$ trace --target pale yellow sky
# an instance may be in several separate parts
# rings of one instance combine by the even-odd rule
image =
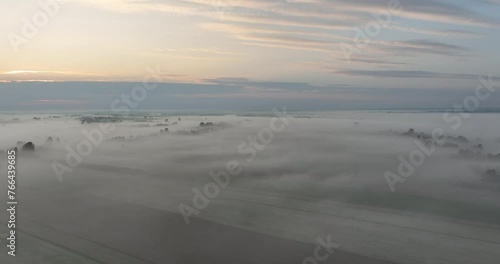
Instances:
[[[36,80],[53,81],[136,81],[141,79],[147,66],[160,65],[171,81],[196,83],[208,78],[235,77],[266,81],[289,81],[320,84],[346,84],[371,87],[377,79],[376,87],[414,87],[418,85],[441,87],[461,85],[473,75],[487,75],[492,68],[498,67],[498,54],[494,54],[495,46],[492,41],[499,41],[498,22],[495,17],[500,8],[497,4],[472,4],[468,1],[349,0],[266,1],[262,0],[210,1],[201,0],[159,1],[93,0],[41,1],[20,0],[0,3],[1,26],[0,33],[4,37],[0,44],[0,81]],[[412,79],[412,85],[408,85],[408,78]]]

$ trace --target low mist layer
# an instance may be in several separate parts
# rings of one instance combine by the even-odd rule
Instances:
[[[161,243],[162,238],[150,238],[147,231],[136,238],[145,245],[132,249],[122,241],[122,236],[103,231],[121,215],[87,206],[87,202],[95,199],[173,213],[180,226],[194,226],[201,220],[283,239],[313,244],[316,237],[327,234],[341,246],[339,250],[372,258],[400,263],[444,263],[437,260],[443,258],[452,263],[494,263],[500,244],[498,225],[500,221],[500,130],[499,116],[492,114],[475,114],[459,123],[446,121],[440,113],[384,113],[346,112],[285,114],[281,110],[266,116],[175,116],[168,114],[150,114],[122,117],[102,115],[0,115],[1,151],[18,146],[19,194],[26,207],[18,218],[46,225],[85,238],[157,263],[165,262],[165,254],[149,246],[147,241]],[[179,260],[189,246],[179,242],[167,250],[172,258]],[[142,216],[147,227],[129,227],[136,230],[164,230],[160,222],[148,223],[149,215]],[[232,233],[218,233],[219,238],[226,243],[234,238]],[[458,245],[468,248],[468,256],[456,255]],[[432,133],[438,128],[445,132],[436,138]],[[184,233],[178,231],[176,241],[183,240]],[[6,163],[5,158],[0,165],[4,174]],[[261,263],[277,263],[263,258]],[[105,208],[120,208],[116,204]]]

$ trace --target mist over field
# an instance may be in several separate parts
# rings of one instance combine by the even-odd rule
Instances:
[[[21,0],[0,2],[0,209],[0,264],[500,264],[500,53],[500,0],[132,0]]]
[[[23,249],[40,251],[48,258],[57,256],[65,263],[198,263],[203,260],[207,263],[300,263],[313,254],[318,237],[339,244],[325,263],[425,263],[496,263],[500,257],[500,157],[500,117],[495,114],[475,114],[459,120],[459,114],[450,114],[444,119],[442,113],[341,111],[336,112],[292,113],[277,109],[266,114],[230,115],[188,115],[165,113],[140,113],[116,118],[108,115],[76,114],[4,114],[0,116],[0,149],[5,151],[19,144],[18,162],[19,200],[21,205],[18,214]],[[30,263],[32,255],[21,255],[14,263]],[[35,151],[22,150],[26,142],[33,142]],[[438,138],[430,135],[438,128],[444,132]],[[2,176],[6,171],[6,158],[1,161]],[[0,219],[7,219],[3,209]],[[41,242],[48,235],[51,242]]]

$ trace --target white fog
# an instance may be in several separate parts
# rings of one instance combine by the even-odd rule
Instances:
[[[338,245],[326,263],[497,263],[500,258],[500,146],[500,115],[484,113],[464,117],[450,113],[447,122],[442,113],[345,111],[305,113],[287,113],[278,117],[271,111],[265,114],[210,116],[147,112],[119,118],[119,122],[110,122],[110,116],[85,114],[0,114],[0,149],[5,157],[8,149],[19,146],[17,161],[19,200],[18,218],[22,250],[37,253],[20,255],[14,263],[36,263],[41,256],[53,263],[300,263],[314,252],[318,237],[328,237]],[[399,176],[400,156],[408,161],[413,153],[423,153],[422,147],[430,151],[410,175]],[[440,143],[428,136],[436,129],[443,129],[446,142]],[[91,143],[91,150],[81,146],[90,139],[84,134],[94,135],[103,134],[102,140]],[[6,185],[6,158],[0,166],[2,186]],[[68,158],[69,148],[81,158]],[[7,211],[0,210],[0,220],[7,219]],[[35,151],[25,148],[28,142],[34,143]],[[113,126],[109,133],[103,131],[103,126]],[[89,150],[85,155],[78,155],[81,150]],[[0,232],[7,235],[3,223]]]

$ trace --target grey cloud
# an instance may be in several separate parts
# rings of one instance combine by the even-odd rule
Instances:
[[[404,11],[396,16],[398,16],[412,19],[423,20],[429,20],[439,22],[444,22],[454,24],[481,26],[498,26],[499,22],[495,19],[489,18],[454,4],[431,0],[425,0],[413,1],[403,0],[399,2]],[[320,1],[324,3],[329,3],[333,6],[338,4],[342,9],[342,4],[346,10],[351,10],[368,11],[370,8],[375,9],[387,9],[388,2],[384,0],[340,0],[335,2],[325,1]]]
[[[409,40],[407,41],[399,41],[393,42],[393,46],[389,47],[388,53],[392,51],[398,53],[411,54],[420,53],[435,54],[452,56],[456,56],[461,55],[465,52],[469,51],[469,49],[462,47],[430,40]]]
[[[481,75],[467,74],[463,74],[443,73],[427,71],[409,70],[364,70],[342,69],[333,70],[335,73],[344,75],[366,77],[374,77],[397,78],[423,78],[427,79],[429,78],[452,79],[458,79],[473,80],[478,79]],[[494,77],[493,80],[499,80],[500,77]]]

